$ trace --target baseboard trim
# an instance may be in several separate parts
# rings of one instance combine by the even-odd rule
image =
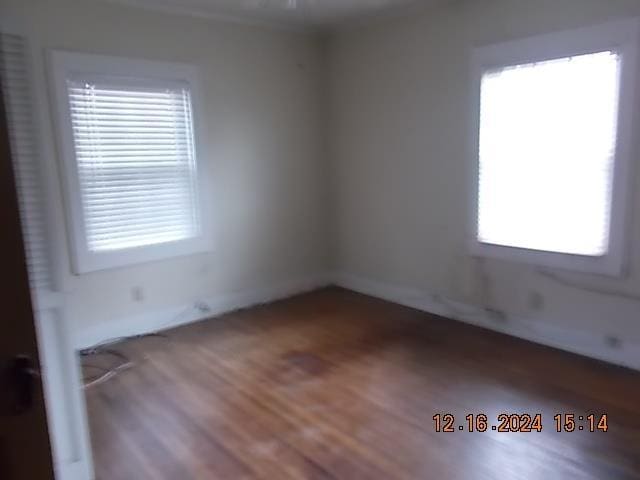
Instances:
[[[335,274],[333,283],[343,288],[437,315],[477,326],[548,346],[640,371],[640,344],[626,343],[618,348],[612,348],[606,345],[603,337],[590,332],[579,332],[558,326],[562,323],[550,318],[531,318],[512,316],[498,318],[480,307],[455,301],[441,296],[428,293],[415,288],[400,286],[374,280],[364,277],[342,272]]]
[[[78,350],[88,348],[102,342],[117,338],[146,334],[169,329],[214,317],[237,310],[272,302],[315,290],[332,284],[332,274],[318,274],[310,276],[284,281],[267,287],[217,295],[199,300],[208,306],[207,312],[198,311],[194,303],[175,306],[142,314],[102,323],[83,330],[74,335],[73,342],[74,348]]]
[[[80,461],[57,465],[56,466],[55,471],[56,479],[65,480],[89,480],[93,478],[93,476],[88,467],[86,462]]]
[[[319,274],[287,281],[263,288],[213,296],[202,300],[210,309],[205,313],[198,311],[193,304],[181,305],[108,322],[85,329],[74,336],[73,344],[76,349],[83,349],[113,338],[145,334],[177,327],[252,306],[273,302],[328,286],[333,285],[429,313],[502,333],[537,343],[640,371],[640,344],[627,342],[618,348],[608,347],[602,336],[589,332],[580,332],[557,326],[562,323],[550,318],[531,318],[510,315],[506,318],[499,318],[477,306],[463,303],[414,288],[396,285],[344,272]]]

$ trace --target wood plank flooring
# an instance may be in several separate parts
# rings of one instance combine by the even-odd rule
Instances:
[[[601,480],[640,479],[640,374],[335,288],[331,288],[174,330],[166,338],[148,338],[117,345],[136,361],[136,366],[107,382],[86,391],[97,480],[294,479],[573,480],[578,479]],[[457,431],[467,413],[487,413],[490,425],[496,425],[499,412],[543,414],[543,432],[519,433]],[[581,431],[557,433],[553,416],[557,413],[608,414],[608,433]],[[456,415],[455,433],[435,432],[433,415],[448,413]]]

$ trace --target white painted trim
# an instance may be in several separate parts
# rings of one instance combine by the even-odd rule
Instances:
[[[228,23],[290,31],[296,33],[312,33],[318,29],[315,25],[293,25],[289,23],[273,20],[259,19],[247,16],[218,12],[214,8],[182,5],[176,3],[160,5],[158,2],[146,0],[105,0],[111,3],[118,4],[126,7],[135,8],[167,14],[180,15]]]
[[[560,322],[555,322],[551,319],[537,319],[509,315],[506,321],[496,321],[495,316],[480,307],[459,302],[414,288],[395,285],[347,273],[337,273],[334,277],[334,284],[347,289],[436,315],[470,324],[548,346],[634,369],[640,371],[640,344],[627,343],[618,349],[607,348],[600,335],[559,327]]]
[[[212,250],[209,197],[207,156],[203,147],[203,139],[207,130],[205,124],[203,93],[200,83],[198,69],[192,65],[99,55],[94,55],[63,51],[50,51],[49,62],[51,81],[51,99],[53,104],[60,155],[61,170],[64,174],[63,189],[65,202],[69,244],[74,272],[78,274],[205,252]],[[146,84],[188,84],[191,95],[195,151],[196,151],[198,209],[201,231],[197,236],[173,242],[105,252],[92,252],[87,245],[85,221],[81,198],[76,156],[66,82],[69,77],[79,74],[108,78],[113,77],[126,81],[142,82]]]
[[[75,350],[70,346],[63,308],[48,308],[50,309],[37,311],[35,316],[37,328],[45,395],[56,475],[57,480],[88,480],[93,478],[92,454],[90,445],[84,398],[81,388],[81,375]]]
[[[635,92],[638,87],[638,61],[640,38],[640,20],[636,18],[610,22],[605,24],[558,32],[475,48],[471,59],[471,93],[472,105],[470,141],[470,152],[472,179],[471,189],[472,195],[469,247],[470,252],[476,256],[495,258],[575,271],[618,276],[622,274],[628,240],[630,236],[628,228],[633,145],[634,112],[637,106]],[[481,243],[478,239],[478,160],[480,119],[479,114],[482,76],[487,70],[597,52],[612,50],[619,52],[622,60],[620,78],[618,125],[612,200],[609,250],[605,255],[596,257],[548,252]]]
[[[32,293],[32,300],[34,304],[34,309],[39,311],[44,310],[63,308],[64,304],[64,294],[59,292],[51,291],[37,291]]]
[[[392,21],[415,18],[419,18],[420,16],[427,15],[436,10],[448,7],[451,0],[424,0],[419,1],[400,3],[391,7],[338,20],[325,26],[328,33],[335,33],[350,32],[359,29],[364,29],[385,24]]]
[[[282,282],[270,286],[218,295],[208,298],[200,299],[188,304],[184,304],[100,324],[77,332],[73,337],[72,342],[75,349],[83,349],[111,339],[156,332],[214,317],[237,310],[253,306],[272,302],[328,286],[332,283],[330,274],[319,274]],[[201,312],[195,307],[195,302],[202,302],[208,306],[209,311]]]
[[[56,480],[93,480],[94,476],[92,472],[88,471],[85,463],[80,461],[61,465],[57,465],[55,469]]]

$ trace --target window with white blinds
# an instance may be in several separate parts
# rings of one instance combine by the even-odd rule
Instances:
[[[618,275],[622,268],[626,217],[627,181],[629,174],[633,93],[638,88],[635,80],[637,49],[640,33],[639,22],[623,22],[552,34],[480,48],[474,52],[474,76],[478,94],[477,179],[477,203],[474,252],[478,254],[573,270]]]
[[[144,69],[128,73],[127,64],[135,61],[114,59],[110,57],[91,57],[87,72],[82,71],[86,56],[57,51],[62,58],[56,71],[60,87],[57,94],[63,96],[62,111],[66,113],[68,143],[66,153],[67,173],[72,179],[69,185],[76,256],[76,271],[82,272],[187,254],[200,250],[203,233],[201,218],[199,173],[195,143],[192,84],[173,75],[162,78],[155,67],[149,76],[144,75]],[[103,73],[96,73],[95,63],[104,58]],[[150,63],[141,61],[138,67]]]
[[[134,87],[107,82],[73,79],[67,83],[79,180],[88,248],[96,252],[131,248],[177,241],[198,236],[199,222],[197,200],[195,152],[193,140],[190,91],[186,88]]]
[[[482,79],[480,130],[478,239],[485,243],[560,253],[601,257],[608,252],[618,104],[619,56],[613,51],[592,54],[503,68],[485,73]]]
[[[15,175],[31,288],[39,293],[50,291],[52,286],[48,246],[46,217],[44,213],[44,202],[40,171],[40,161],[37,134],[33,111],[34,107],[26,42],[23,36],[0,33],[0,77],[6,114],[11,152]]]

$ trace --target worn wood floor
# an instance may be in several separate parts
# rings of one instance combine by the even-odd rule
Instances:
[[[340,289],[332,288],[170,331],[168,339],[148,338],[118,346],[137,361],[136,367],[86,392],[98,480],[284,479],[450,479],[597,480],[640,479],[640,374],[436,317]],[[542,433],[460,432],[466,413],[487,413],[490,425],[498,425],[498,413],[542,413]],[[608,414],[608,431],[557,433],[553,416],[557,413]],[[435,432],[433,415],[451,413],[456,416],[455,433]]]

